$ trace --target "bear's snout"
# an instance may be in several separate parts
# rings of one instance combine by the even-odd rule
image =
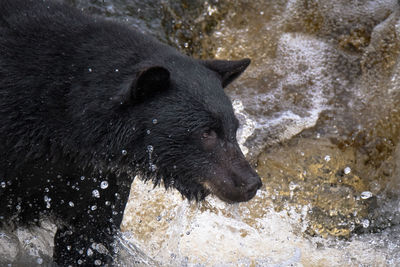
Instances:
[[[250,178],[248,183],[245,187],[245,191],[248,196],[248,198],[249,200],[254,197],[257,192],[257,190],[261,188],[262,184],[260,177],[258,175]]]
[[[235,153],[236,157],[225,158],[221,157],[219,162],[211,168],[213,175],[203,183],[208,190],[222,200],[229,203],[242,202],[248,201],[256,195],[258,189],[260,189],[262,185],[262,181],[256,172],[252,168],[245,158],[242,153]]]

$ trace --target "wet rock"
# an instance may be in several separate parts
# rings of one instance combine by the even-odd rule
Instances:
[[[349,50],[349,51],[353,50],[357,52],[360,52],[369,45],[371,37],[369,32],[368,32],[363,28],[359,28],[361,29],[354,29],[350,30],[350,33],[341,35],[339,38],[339,47],[345,50]]]
[[[258,172],[263,178],[266,190],[272,195],[274,209],[278,211],[296,209],[299,214],[303,206],[308,206],[308,212],[304,218],[308,223],[306,233],[313,235],[349,237],[351,233],[360,225],[362,220],[368,217],[368,212],[371,202],[360,198],[362,192],[370,190],[367,179],[360,178],[356,170],[349,172],[345,172],[346,168],[354,168],[356,161],[354,149],[341,150],[327,139],[312,139],[296,138],[281,145],[269,149],[260,155],[258,162]],[[326,161],[326,154],[330,157],[330,161]]]
[[[299,1],[251,3],[238,0],[237,9],[230,12],[216,28],[212,38],[215,44],[215,54],[220,58],[245,56],[253,57],[253,62],[248,73],[230,89],[232,97],[241,101],[244,107],[241,113],[245,118],[255,121],[253,131],[245,143],[250,152],[249,157],[253,157],[261,151],[258,161],[258,169],[264,177],[264,181],[271,196],[275,210],[297,210],[300,214],[305,206],[309,209],[305,220],[310,220],[306,233],[313,235],[350,237],[355,232],[378,231],[399,218],[395,210],[388,216],[388,206],[397,204],[396,189],[390,188],[393,183],[397,166],[396,155],[400,133],[399,107],[400,101],[400,41],[399,37],[400,11],[397,1]],[[374,196],[365,199],[360,198],[361,192],[370,191]]]
[[[163,4],[163,14],[162,25],[168,42],[183,51],[198,58],[212,58],[213,56],[212,46],[208,37],[219,22],[228,12],[230,4],[226,2],[217,0],[207,1],[196,0],[194,1],[182,0],[184,1],[168,1]]]

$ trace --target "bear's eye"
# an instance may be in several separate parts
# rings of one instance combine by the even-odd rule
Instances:
[[[213,139],[217,138],[217,134],[214,130],[210,129],[206,129],[202,134],[202,139],[211,139],[209,138]]]
[[[202,148],[206,151],[211,151],[216,147],[218,138],[217,132],[211,129],[205,129],[201,134],[201,142]]]

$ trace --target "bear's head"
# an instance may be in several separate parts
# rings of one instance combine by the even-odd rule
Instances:
[[[123,110],[132,116],[136,124],[135,129],[140,133],[126,146],[125,151],[132,151],[133,161],[139,163],[142,174],[145,179],[152,179],[156,185],[162,181],[166,187],[174,187],[189,199],[202,199],[210,192],[227,202],[235,202],[246,201],[252,198],[261,185],[261,181],[259,177],[246,160],[236,140],[236,134],[239,124],[233,110],[231,102],[224,92],[224,88],[244,71],[250,63],[249,59],[234,61],[213,60],[207,61],[200,61],[180,56],[175,58],[165,59],[161,62],[143,67],[122,94],[117,98]]]
[[[250,200],[261,186],[261,180],[246,160],[237,142],[236,135],[239,123],[234,113],[231,101],[224,92],[224,88],[242,73],[250,63],[249,59],[235,61],[215,60],[198,60],[177,54],[173,54],[168,57],[164,56],[144,61],[132,69],[127,67],[113,73],[98,86],[111,89],[106,91],[103,103],[93,103],[86,109],[96,109],[97,114],[86,111],[85,119],[90,143],[96,141],[98,149],[97,155],[105,154],[110,169],[140,174],[146,180],[151,180],[157,185],[163,182],[166,188],[173,187],[189,199],[202,200],[210,192],[226,202],[238,202]],[[106,120],[98,117],[109,116]],[[119,83],[115,91],[115,83]],[[86,118],[91,113],[91,119]],[[94,129],[99,130],[93,134]]]

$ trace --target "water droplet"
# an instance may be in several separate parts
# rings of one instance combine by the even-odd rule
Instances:
[[[83,181],[85,178],[85,176],[81,176],[80,179]]]
[[[152,145],[148,145],[147,147],[147,151],[150,153],[152,153],[154,149]]]
[[[328,155],[327,154],[324,158],[325,161],[328,162],[331,160],[331,157]]]
[[[115,69],[115,72],[119,72],[119,69]]]
[[[39,263],[41,265],[43,263],[43,259],[39,257],[39,259],[38,257],[36,261],[38,265]]]
[[[96,189],[92,191],[92,197],[99,198],[100,198],[100,194],[98,190]]]
[[[70,200],[69,205],[70,207],[74,207],[74,203],[71,201]]]
[[[86,253],[89,257],[93,255],[93,252],[91,248],[88,248],[87,252]]]
[[[363,228],[368,228],[370,224],[370,221],[367,219],[363,219],[365,220],[362,220],[362,223],[361,221]]]
[[[94,262],[96,266],[100,266],[102,264],[101,260],[95,260],[95,262]]]
[[[122,155],[125,155],[123,156],[127,155],[127,150],[123,150],[121,151]]]
[[[108,188],[108,182],[106,181],[102,181],[100,185],[101,189],[105,189]]]
[[[289,185],[289,189],[292,191],[299,187],[299,185],[293,182],[290,182]]]
[[[149,134],[152,132],[149,130],[147,130],[146,133]]]
[[[108,206],[112,203],[110,201],[106,201],[105,204],[107,206]]]
[[[365,192],[362,192],[360,196],[362,200],[363,199],[368,199],[372,197],[373,196],[372,192],[368,191],[363,191]]]
[[[1,182],[1,187],[4,188],[6,187],[6,183],[5,182]]]
[[[87,69],[89,70],[87,71],[92,72],[92,69],[90,68]]]
[[[152,122],[153,124],[157,124],[158,123],[157,119],[153,119]]]
[[[94,205],[92,206],[91,207],[92,212],[93,211],[97,209],[97,207],[98,206]]]
[[[149,169],[150,171],[155,172],[157,170],[157,166],[154,164],[150,164]]]
[[[346,167],[344,170],[345,175],[346,174],[349,174],[351,172],[351,168],[350,167]]]

